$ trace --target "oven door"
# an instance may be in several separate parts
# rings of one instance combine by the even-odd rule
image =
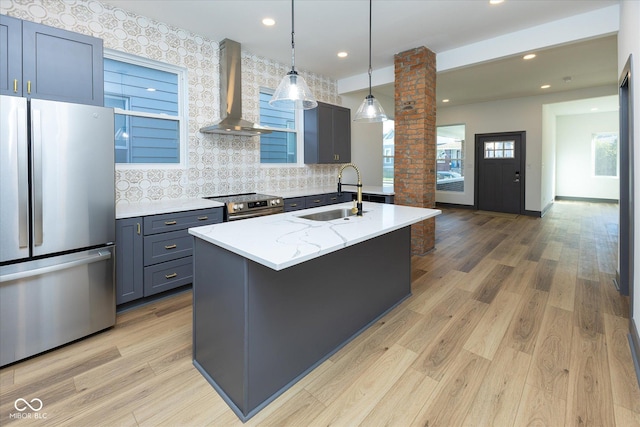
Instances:
[[[242,219],[246,219],[256,217],[276,214],[284,212],[284,209],[281,205],[280,207],[268,208],[250,212],[233,214],[228,215],[227,220],[229,221],[233,221]]]

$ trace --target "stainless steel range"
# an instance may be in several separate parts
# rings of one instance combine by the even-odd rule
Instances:
[[[230,221],[280,213],[284,212],[284,203],[281,197],[255,193],[243,193],[231,195],[204,197],[207,199],[224,203],[224,221]]]

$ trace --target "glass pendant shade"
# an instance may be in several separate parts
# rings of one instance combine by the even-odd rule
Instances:
[[[355,115],[354,121],[357,122],[368,122],[366,123],[381,122],[387,120],[387,117],[385,112],[381,105],[378,101],[372,94],[367,95],[358,109]]]
[[[270,105],[276,108],[289,109],[312,109],[317,107],[317,102],[303,78],[295,70],[291,70],[284,77],[269,102]]]
[[[387,117],[381,105],[371,93],[372,87],[371,79],[372,77],[372,69],[371,60],[372,52],[371,43],[372,35],[371,37],[372,29],[372,0],[369,0],[369,10],[369,66],[368,70],[369,84],[369,93],[365,98],[355,114],[354,122],[360,122],[369,123],[386,121]]]
[[[317,107],[317,102],[303,78],[296,72],[295,67],[294,14],[294,0],[291,0],[291,6],[292,20],[291,43],[292,65],[291,69],[282,80],[269,102],[270,105],[276,108],[287,109],[312,109]]]

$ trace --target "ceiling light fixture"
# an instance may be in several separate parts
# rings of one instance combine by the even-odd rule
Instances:
[[[542,89],[547,89],[551,87],[549,84],[544,84],[546,85],[542,85],[541,88]]]
[[[492,5],[495,5],[500,4],[504,2],[504,0],[491,0],[488,2]]]
[[[271,26],[275,25],[275,20],[271,18],[264,18],[262,21],[263,25],[267,26]]]
[[[292,55],[292,65],[291,69],[282,80],[275,92],[269,103],[273,107],[285,109],[312,109],[317,107],[317,102],[307,85],[302,76],[299,75],[295,69],[295,53],[294,30],[294,0],[291,3],[292,21],[291,41]]]
[[[344,58],[348,56],[348,53],[344,51],[340,51],[342,52],[338,52],[337,55],[340,58]]]
[[[523,56],[524,61],[525,60],[529,60],[532,59],[536,57],[536,54],[527,54]]]
[[[443,103],[447,103],[451,101],[448,99],[443,99],[442,101]]]
[[[372,52],[371,46],[372,10],[372,0],[370,0],[369,33],[369,66],[368,70],[369,84],[369,95],[366,96],[363,102],[358,109],[353,122],[366,122],[370,123],[375,122],[381,122],[387,120],[387,117],[382,107],[372,94],[372,80],[371,82],[372,70],[371,60]]]

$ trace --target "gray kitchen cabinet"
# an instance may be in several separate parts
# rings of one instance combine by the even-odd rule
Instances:
[[[305,147],[304,158],[305,163],[309,164],[332,163],[349,163],[351,159],[351,127],[350,110],[344,107],[318,102],[318,106],[314,109],[304,111],[304,143]]]
[[[0,15],[0,95],[21,96],[22,92],[21,84],[22,70],[22,20],[4,15]]]
[[[193,245],[193,237],[188,234],[187,228],[223,222],[223,212],[222,207],[154,215],[116,220],[116,275],[117,305],[122,304],[192,283],[193,273],[192,261]]]
[[[135,217],[131,218],[119,219],[116,222],[116,303],[117,305],[129,302],[143,297],[143,247],[142,224],[142,217]]]
[[[328,195],[326,194],[319,194],[321,195],[316,195],[306,196],[305,199],[305,204],[306,208],[311,208],[320,206],[324,206],[328,204]]]
[[[2,47],[0,71],[0,93],[7,95],[102,106],[104,101],[103,41],[97,38],[2,15],[0,22],[0,46]]]
[[[284,201],[284,211],[287,212],[299,210],[307,208],[306,207],[305,198],[303,197],[298,197],[294,198],[285,198]]]

